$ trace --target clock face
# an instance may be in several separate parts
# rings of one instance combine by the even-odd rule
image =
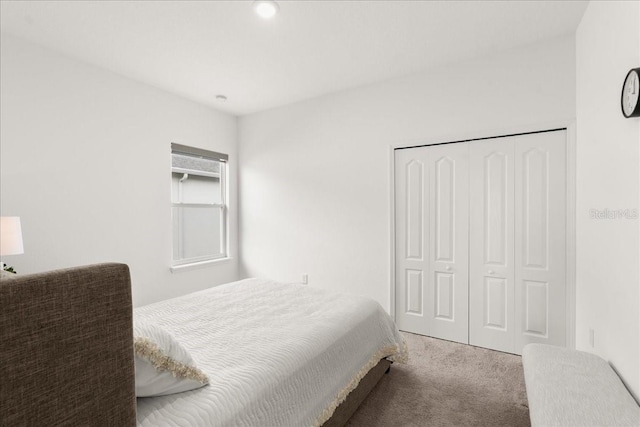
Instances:
[[[631,117],[635,112],[638,113],[638,105],[640,89],[640,81],[637,69],[634,69],[629,72],[625,81],[623,88],[621,103],[623,112],[626,117]]]

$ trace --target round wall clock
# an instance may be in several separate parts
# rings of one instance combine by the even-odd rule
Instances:
[[[634,68],[629,71],[624,82],[621,97],[621,106],[623,115],[627,118],[634,117],[640,117],[640,104],[639,100],[640,86],[640,68]]]

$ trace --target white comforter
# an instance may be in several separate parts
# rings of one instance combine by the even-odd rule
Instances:
[[[200,389],[168,396],[138,399],[137,414],[138,426],[316,426],[324,423],[364,375],[384,356],[399,362],[406,358],[406,347],[394,324],[377,302],[362,297],[328,292],[301,285],[282,284],[256,279],[248,279],[135,309],[134,316],[155,321],[171,333],[191,354],[199,367],[209,375],[210,384]]]

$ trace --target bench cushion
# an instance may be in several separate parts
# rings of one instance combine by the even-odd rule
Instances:
[[[640,426],[640,408],[617,375],[605,360],[595,355],[588,353],[554,346],[539,344],[529,344],[524,349],[522,355],[531,422],[533,426]]]

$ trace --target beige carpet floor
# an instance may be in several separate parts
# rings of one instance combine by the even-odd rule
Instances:
[[[522,365],[519,356],[407,333],[403,333],[410,350],[409,364],[393,364],[389,373],[381,380],[347,424],[352,427],[401,426],[504,426],[517,427],[530,425]]]

